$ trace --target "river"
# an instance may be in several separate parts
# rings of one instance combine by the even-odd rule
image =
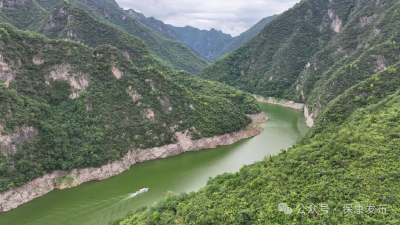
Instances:
[[[75,225],[91,224],[96,225],[106,225],[111,220],[123,216],[129,211],[141,206],[152,205],[157,201],[166,197],[166,193],[170,190],[176,193],[195,191],[206,185],[208,178],[227,172],[236,172],[245,164],[249,164],[262,159],[265,155],[278,153],[281,149],[285,149],[292,145],[305,135],[308,129],[302,112],[277,105],[264,103],[260,104],[270,120],[263,123],[264,131],[259,135],[250,139],[240,141],[232,145],[194,152],[185,153],[177,156],[135,164],[128,170],[119,175],[105,180],[88,182],[73,188],[53,191],[43,196],[33,200],[11,211],[0,213],[0,225],[24,225],[29,224],[52,225],[56,224]],[[138,190],[146,187],[150,188],[149,192],[130,198],[129,196]]]

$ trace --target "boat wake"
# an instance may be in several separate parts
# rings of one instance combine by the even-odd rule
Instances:
[[[147,192],[149,189],[150,188],[145,188],[141,189],[138,191],[129,195],[126,199],[132,198],[143,193]]]

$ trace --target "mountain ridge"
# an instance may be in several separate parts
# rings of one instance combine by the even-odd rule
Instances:
[[[202,57],[198,53],[179,41],[171,39],[156,31],[143,25],[118,6],[115,1],[107,0],[53,0],[49,1],[35,0],[27,0],[25,1],[12,3],[14,8],[4,7],[0,10],[0,22],[8,22],[20,29],[29,30],[35,32],[39,32],[52,9],[59,4],[74,4],[80,8],[95,19],[129,34],[138,37],[144,41],[154,57],[158,59],[168,66],[180,70],[184,70],[196,74],[203,68],[209,64],[206,58]],[[39,14],[36,16],[31,14]],[[34,21],[28,23],[27,21]]]
[[[238,48],[243,45],[254,37],[259,34],[262,29],[269,23],[275,19],[280,15],[276,14],[275,15],[263,18],[257,23],[247,30],[239,35],[235,37],[226,44],[224,45],[222,49],[220,48],[222,47],[217,47],[216,53],[209,59],[213,61],[214,61],[223,56],[232,52]]]
[[[179,34],[182,39],[184,43],[190,46],[199,53],[207,58],[211,58],[215,53],[215,49],[217,45],[223,42],[229,41],[233,38],[230,34],[226,34],[219,30],[219,31],[213,28],[209,30],[203,30],[190,26],[180,27],[176,27],[172,25],[166,25],[170,28]]]
[[[208,58],[209,60],[214,61],[223,56],[235,50],[260,33],[263,27],[264,27],[270,22],[278,17],[280,15],[275,15],[266,17],[261,20],[250,28],[238,36],[234,37],[228,34],[224,34],[222,31],[218,31],[212,27],[210,30],[202,30],[195,28],[191,26],[180,27],[176,27],[172,25],[166,25],[178,33],[186,44],[190,46],[202,55]]]

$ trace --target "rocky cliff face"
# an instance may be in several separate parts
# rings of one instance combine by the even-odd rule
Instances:
[[[249,115],[253,120],[252,129],[247,131],[245,129],[222,135],[196,140],[192,140],[187,131],[185,133],[177,132],[175,133],[178,139],[178,143],[147,149],[134,149],[128,152],[124,157],[117,161],[110,163],[99,168],[93,168],[75,169],[71,171],[56,171],[33,180],[26,184],[9,191],[0,194],[0,212],[10,210],[33,199],[41,196],[57,188],[62,189],[77,186],[85,182],[96,180],[102,180],[119,174],[129,169],[135,163],[178,155],[185,152],[214,148],[218,146],[230,145],[240,140],[252,137],[258,135],[263,129],[262,127],[254,126],[254,123],[262,122],[268,119],[263,112],[255,115]]]

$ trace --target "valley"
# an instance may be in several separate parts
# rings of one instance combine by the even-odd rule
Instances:
[[[275,105],[261,104],[263,111],[269,118],[268,122],[261,123],[262,133],[253,138],[240,141],[234,144],[196,152],[188,152],[177,156],[135,164],[127,171],[117,176],[100,181],[93,181],[71,188],[53,191],[43,196],[33,200],[11,211],[0,213],[0,224],[25,224],[28,220],[30,224],[53,224],[54,219],[60,224],[107,224],[110,220],[123,216],[129,211],[144,206],[152,205],[164,196],[170,190],[177,193],[196,191],[206,184],[208,177],[223,173],[236,171],[245,164],[250,164],[269,154],[277,154],[281,148],[286,148],[301,138],[308,130],[302,113],[303,112]],[[129,199],[129,194],[143,187],[150,187],[149,191],[139,196]]]
[[[33,224],[184,225],[318,224],[400,224],[400,187],[399,151],[400,141],[400,47],[400,4],[393,0],[304,0],[278,3],[270,0],[247,3],[239,0],[219,1],[146,1],[140,4],[119,0],[0,0],[0,224]],[[137,196],[132,194],[143,188],[150,189]]]

